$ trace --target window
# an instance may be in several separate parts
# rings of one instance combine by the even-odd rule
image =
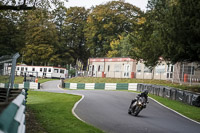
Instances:
[[[42,68],[40,68],[40,72],[42,72]]]
[[[115,72],[120,72],[121,70],[121,65],[119,64],[115,64],[114,69]]]
[[[169,65],[167,69],[167,72],[173,72],[173,65]]]
[[[184,72],[185,74],[189,74],[194,75],[194,66],[185,66],[184,68]]]
[[[44,72],[47,72],[47,68],[44,68]]]
[[[51,68],[50,69],[49,67],[48,72],[51,72]]]
[[[155,67],[155,72],[158,73],[164,73],[165,71],[165,65],[159,65]]]
[[[32,71],[35,71],[35,68],[32,68]]]
[[[27,71],[28,69],[26,66],[25,70]]]
[[[17,67],[18,72],[19,71],[19,67]]]
[[[89,65],[89,71],[92,71],[92,65]]]
[[[147,68],[149,67],[144,67],[144,73],[151,73],[152,72],[151,69]]]
[[[171,72],[173,72],[173,66],[171,66]]]
[[[167,78],[173,78],[173,73],[167,73]]]
[[[61,71],[59,72],[64,74],[64,70],[59,70]]]
[[[138,65],[137,66],[137,72],[141,72],[141,64],[140,64]]]
[[[108,73],[110,69],[110,65],[108,65],[108,71],[107,69]]]
[[[54,69],[54,73],[58,73],[58,69]]]
[[[21,67],[21,71],[24,71],[24,67]]]
[[[99,73],[101,71],[102,73],[103,69],[103,65],[99,65],[98,68]]]

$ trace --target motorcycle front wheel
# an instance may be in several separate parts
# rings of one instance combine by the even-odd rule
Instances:
[[[136,106],[136,107],[133,113],[134,116],[138,116],[139,112],[141,111],[140,107]]]

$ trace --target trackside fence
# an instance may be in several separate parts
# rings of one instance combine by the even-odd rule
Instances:
[[[167,98],[173,100],[179,101],[187,104],[195,106],[200,107],[200,95],[199,93],[189,92],[191,91],[180,90],[175,88],[164,86],[155,85],[147,84],[143,84],[139,83],[137,86],[137,91],[138,91],[142,92],[144,89],[148,89],[149,93],[152,94],[162,97]]]
[[[23,89],[21,93],[6,107],[0,115],[0,133],[25,133],[25,112],[26,100],[28,93],[27,94],[28,89]]]

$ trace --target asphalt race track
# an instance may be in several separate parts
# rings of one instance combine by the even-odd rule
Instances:
[[[100,129],[101,129],[107,133],[200,133],[200,124],[193,122],[164,107],[150,99],[146,109],[141,111],[138,117],[135,117],[128,114],[128,109],[131,99],[135,98],[136,94],[134,93],[122,91],[116,91],[94,90],[63,90],[57,87],[60,81],[50,81],[42,84],[41,91],[45,91],[61,93],[78,94],[84,95],[84,98],[79,103],[75,109],[75,113],[79,118],[88,123]]]

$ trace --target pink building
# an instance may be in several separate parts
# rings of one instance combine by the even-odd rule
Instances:
[[[89,76],[98,77],[103,77],[120,78],[134,78],[135,76],[136,69],[136,65],[137,61],[133,59],[129,58],[125,58],[121,57],[123,58],[89,58]]]

